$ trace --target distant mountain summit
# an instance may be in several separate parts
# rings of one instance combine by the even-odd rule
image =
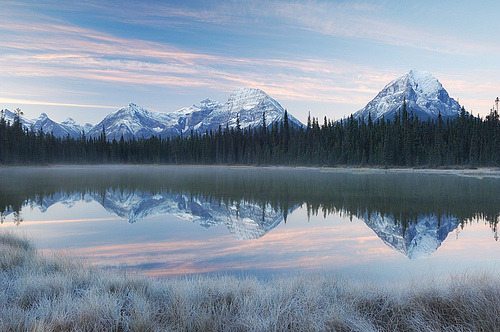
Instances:
[[[14,121],[15,117],[15,113],[7,109],[4,109],[1,116],[3,117],[6,122],[12,124]],[[21,124],[24,128],[28,128],[28,129],[32,126],[35,121],[35,120],[26,119],[25,117],[21,116],[19,116],[19,119]]]
[[[443,118],[453,118],[458,116],[461,108],[457,101],[450,97],[448,93],[434,76],[428,72],[412,70],[391,82],[382,89],[373,100],[368,103],[364,108],[353,114],[354,118],[368,120],[370,114],[373,121],[374,120],[385,118],[390,120],[394,119],[395,114],[400,111],[404,100],[406,100],[407,110],[423,120],[437,118],[440,113]]]
[[[83,131],[83,127],[77,124],[73,119],[69,118],[62,122],[58,123],[52,120],[44,113],[42,113],[39,118],[33,121],[32,125],[30,129],[38,132],[38,131],[42,130],[46,133],[53,133],[57,137],[65,137],[69,135],[71,137],[79,137]]]
[[[276,100],[272,98],[263,91],[259,89],[240,88],[233,91],[225,104],[211,112],[209,116],[203,121],[202,130],[216,130],[219,124],[228,124],[229,127],[235,127],[238,118],[242,129],[247,128],[254,128],[262,125],[263,113],[265,113],[266,120],[266,124],[269,125],[276,122],[280,122],[284,116],[285,110]],[[298,126],[303,126],[296,118],[288,114],[289,119],[291,124]]]
[[[93,137],[97,137],[105,131],[106,135],[109,139],[115,139],[119,140],[123,134],[124,139],[129,139],[133,137],[149,137],[163,133],[167,128],[169,124],[173,125],[176,121],[175,116],[169,116],[165,113],[156,112],[145,109],[133,103],[129,103],[126,107],[121,108],[115,112],[108,115],[90,130],[89,136]]]
[[[134,103],[129,104],[108,115],[96,125],[86,124],[82,126],[70,118],[60,123],[53,121],[44,113],[37,119],[30,120],[20,116],[20,121],[24,127],[30,130],[52,133],[57,137],[63,137],[70,136],[74,138],[79,138],[83,134],[92,137],[99,137],[105,131],[107,138],[120,140],[122,136],[126,139],[137,138],[147,138],[153,136],[168,137],[177,136],[183,134],[190,135],[191,131],[202,133],[218,130],[219,126],[233,128],[237,126],[238,121],[241,129],[256,128],[262,125],[264,113],[267,126],[282,121],[286,110],[275,100],[260,89],[240,88],[233,91],[225,103],[221,103],[208,98],[194,105],[170,112],[157,112],[143,108]],[[12,111],[5,110],[4,115],[5,120],[13,123],[15,115]],[[289,123],[293,126],[304,126],[301,122],[288,113]]]

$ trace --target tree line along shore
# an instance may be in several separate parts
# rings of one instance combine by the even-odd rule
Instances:
[[[194,131],[174,137],[156,137],[109,140],[104,129],[99,137],[87,137],[83,132],[80,138],[60,138],[42,131],[35,132],[23,127],[17,116],[11,124],[0,118],[0,164],[68,164],[132,163],[253,165],[332,166],[344,165],[432,167],[451,166],[477,167],[482,166],[500,167],[500,122],[498,112],[493,110],[484,118],[472,116],[463,108],[457,118],[444,120],[440,115],[436,120],[421,120],[406,109],[405,103],[393,120],[364,120],[351,117],[335,122],[324,118],[321,125],[317,118],[309,118],[306,126],[302,127],[290,123],[286,111],[282,121],[267,125],[264,113],[261,126],[253,129],[241,128],[238,121],[235,127],[219,126],[219,130],[202,133]]]

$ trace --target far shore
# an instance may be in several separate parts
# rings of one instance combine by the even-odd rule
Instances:
[[[0,170],[4,169],[37,168],[67,168],[72,169],[86,168],[90,169],[95,168],[115,168],[119,167],[132,168],[145,167],[143,168],[154,167],[163,167],[167,168],[172,167],[215,168],[257,169],[297,170],[311,170],[323,172],[346,172],[358,174],[367,174],[371,173],[375,174],[386,173],[403,174],[407,173],[418,174],[427,174],[450,175],[464,176],[481,178],[486,177],[500,178],[500,167],[476,167],[454,166],[434,168],[420,167],[399,167],[369,166],[345,166],[341,165],[333,167],[331,166],[299,166],[277,165],[225,165],[181,164],[177,165],[169,164],[47,164],[43,165],[0,165]]]

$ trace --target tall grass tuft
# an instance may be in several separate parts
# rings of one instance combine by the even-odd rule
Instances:
[[[251,277],[241,278],[229,276],[207,277],[189,277],[171,280],[160,280],[117,272],[101,270],[60,258],[41,256],[28,241],[9,234],[0,234],[0,331],[82,331],[262,331],[500,331],[500,283],[495,276],[481,275],[464,275],[442,282],[412,283],[411,287],[385,287],[355,283],[342,279],[321,275],[286,277],[263,281]]]

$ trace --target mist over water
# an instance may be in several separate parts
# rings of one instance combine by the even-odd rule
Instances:
[[[425,172],[369,170],[171,166],[71,166],[67,167],[16,167],[0,168],[0,210],[2,214],[2,228],[24,233],[35,240],[43,250],[65,250],[68,254],[86,258],[100,266],[139,270],[146,274],[162,276],[208,273],[248,273],[262,275],[301,272],[353,273],[384,280],[401,279],[431,271],[449,273],[473,269],[498,270],[500,248],[497,239],[497,225],[500,218],[500,179],[496,177],[460,176],[451,172],[434,174]]]

